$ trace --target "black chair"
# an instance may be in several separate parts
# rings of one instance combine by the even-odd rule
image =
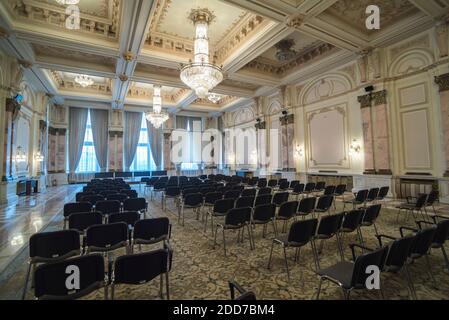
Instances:
[[[352,209],[356,209],[356,206],[360,205],[364,205],[369,191],[365,189],[357,192],[356,197],[351,200],[349,200],[343,201],[344,205],[344,209],[346,206],[346,204],[352,204]]]
[[[314,192],[323,192],[326,186],[326,183],[322,181],[316,183]]]
[[[285,202],[280,205],[278,213],[276,217],[276,223],[278,221],[277,220],[284,221],[283,229],[283,232],[286,232],[287,224],[289,220],[295,218],[298,206],[298,201],[288,201],[286,202]],[[277,225],[275,224],[276,227],[275,232],[276,237],[277,235]]]
[[[268,187],[273,188],[277,186],[278,184],[278,180],[272,179],[271,178],[268,182]]]
[[[418,200],[414,203],[402,203],[398,206],[395,208],[399,209],[397,215],[397,223],[399,220],[399,216],[404,209],[405,213],[406,216],[408,213],[412,215],[413,215],[414,219],[417,220],[417,214],[421,214],[421,215],[425,221],[427,219],[426,218],[423,211],[424,207],[426,204],[428,196],[427,194],[422,194],[416,199]],[[406,219],[408,218],[405,216],[405,220]]]
[[[45,264],[38,267],[35,272],[35,287],[34,294],[37,299],[44,300],[64,300],[77,299],[85,296],[99,289],[104,288],[104,297],[106,301],[108,295],[107,290],[108,281],[105,275],[104,262],[103,258],[101,254],[92,254],[73,258],[58,262]],[[75,272],[76,269],[79,273],[79,281],[75,284],[79,284],[79,288],[67,288],[67,279],[69,275],[66,271]]]
[[[102,224],[103,222],[103,215],[99,212],[87,212],[83,213],[76,213],[69,216],[68,223],[68,228],[72,230],[77,230],[80,234],[84,234],[85,230],[89,227],[93,225]]]
[[[314,238],[316,240],[321,240],[320,246],[317,254],[321,254],[324,245],[324,241],[336,237],[337,246],[342,262],[344,258],[342,249],[339,235],[339,231],[341,227],[344,216],[344,213],[336,214],[335,215],[325,216],[320,219],[319,225],[316,234]],[[319,258],[317,255],[317,263],[319,269],[320,267]]]
[[[248,197],[241,197],[236,200],[235,204],[235,208],[251,207],[251,209],[254,205],[255,197],[251,196],[246,196]]]
[[[325,189],[324,190],[323,195],[326,196],[334,196],[336,189],[336,187],[332,185],[328,186],[327,185]]]
[[[240,238],[240,230],[244,231],[245,226],[248,233],[250,244],[251,251],[254,249],[252,233],[250,226],[251,220],[251,214],[252,210],[249,206],[245,208],[236,208],[229,210],[225,217],[224,223],[217,223],[216,226],[214,238],[214,250],[217,243],[217,236],[218,228],[222,228],[224,254],[226,257],[226,243],[225,230],[239,230],[238,238]],[[244,233],[242,231],[241,242],[243,242],[244,237]]]
[[[307,196],[315,191],[316,184],[311,182],[310,182],[306,184],[304,189],[303,194],[307,195]]]
[[[318,222],[316,219],[311,219],[309,220],[303,220],[295,222],[291,225],[290,229],[288,234],[284,234],[276,236],[273,240],[268,263],[268,269],[272,268],[271,267],[271,263],[273,250],[275,244],[279,244],[283,247],[284,259],[288,278],[290,281],[290,275],[287,258],[286,249],[290,247],[296,248],[295,259],[295,263],[299,260],[300,248],[310,243],[314,257],[315,264],[317,263],[317,259],[315,246],[313,238],[316,231],[317,226]]]
[[[345,184],[341,184],[336,186],[334,194],[335,200],[339,198],[340,196],[344,204],[345,199],[344,197],[346,190],[347,186]],[[334,209],[336,209],[336,201],[334,201]]]
[[[87,228],[86,233],[86,253],[97,252],[101,252],[107,254],[108,258],[110,258],[109,252],[113,251],[120,248],[125,248],[127,253],[129,252],[129,238],[128,225],[124,222],[119,222],[117,223],[106,224],[100,225],[95,225]]]
[[[282,191],[288,190],[290,186],[290,183],[286,180],[282,180],[284,181],[279,182],[279,186],[278,189]]]
[[[243,197],[252,196],[250,197],[255,197],[257,192],[257,190],[255,189],[246,189],[242,191],[241,196]]]
[[[231,300],[242,301],[247,301],[256,300],[256,296],[254,292],[250,291],[247,291],[241,287],[238,283],[231,281],[229,283],[230,290]],[[240,295],[237,298],[235,295],[235,291],[238,291]]]
[[[436,216],[437,214],[435,207],[434,208],[435,202],[437,202],[439,198],[439,193],[437,190],[433,190],[429,193],[424,209],[427,214],[427,212],[426,207],[431,207],[433,211],[433,212]]]
[[[377,198],[379,194],[380,190],[379,188],[371,188],[368,193],[367,197],[365,201],[365,207],[367,203],[371,203],[375,201],[376,201]]]
[[[267,187],[267,180],[263,178],[261,180],[260,178],[258,182],[257,183],[257,188],[263,188]]]
[[[149,189],[150,191],[151,192],[155,184],[159,179],[159,177],[152,177],[147,180],[146,181],[144,192],[145,191]]]
[[[376,199],[375,198],[376,202],[381,201],[383,201],[387,196],[389,192],[390,187],[386,186],[385,187],[381,187],[378,194],[377,198]]]
[[[76,202],[81,202],[82,198],[86,196],[94,196],[97,194],[93,192],[80,192],[76,194]]]
[[[22,300],[24,300],[31,271],[31,269],[35,269],[38,264],[48,263],[61,261],[71,257],[79,255],[81,252],[80,238],[79,233],[75,230],[63,230],[61,231],[36,233],[31,236],[29,242],[29,256],[27,273],[25,279],[24,287],[22,295]]]
[[[122,211],[124,212],[113,213],[108,216],[108,223],[112,223],[125,222],[128,226],[130,230],[132,230],[135,224],[140,218],[141,217],[139,212],[135,211]]]
[[[225,217],[226,215],[229,211],[230,210],[234,208],[235,200],[233,199],[220,199],[215,202],[212,210],[209,210],[206,216],[206,218],[204,228],[204,232],[206,232],[208,217],[210,216],[211,220],[211,224],[212,234],[214,233],[214,218],[219,217]]]
[[[199,219],[199,215],[203,204],[203,195],[200,193],[190,193],[192,194],[187,194],[183,200],[181,206],[181,210],[179,211],[178,218],[178,222],[181,221],[181,216],[182,218],[182,226],[184,226],[185,218],[185,209],[192,209],[194,214],[196,213],[197,217],[197,221]]]
[[[64,223],[64,228],[66,228],[66,223],[67,225],[68,218],[71,214],[76,213],[88,212],[92,211],[92,204],[89,202],[78,202],[74,203],[69,203],[65,204],[63,209]]]
[[[112,194],[107,196],[106,199],[107,200],[116,200],[120,202],[121,203],[123,203],[127,198],[128,200],[128,196],[126,194],[122,194],[118,193],[119,194]]]
[[[179,211],[179,207],[181,192],[181,188],[177,186],[168,186],[165,190],[162,195],[162,209],[165,210],[166,210],[166,206],[167,198],[175,200],[174,201],[175,205],[178,209]]]
[[[138,196],[138,194],[136,190],[121,189],[120,192],[121,194],[125,194],[129,197],[127,198],[137,198]]]
[[[116,200],[103,200],[105,201],[100,201],[96,203],[95,207],[95,211],[101,212],[102,214],[106,216],[112,213],[120,212],[121,210],[121,205],[120,201]]]
[[[318,271],[317,273],[320,277],[320,280],[317,292],[317,298],[318,300],[321,292],[322,283],[325,281],[330,281],[342,288],[345,300],[349,300],[350,294],[353,290],[359,290],[366,289],[366,280],[371,275],[365,272],[369,266],[377,266],[381,271],[388,252],[388,246],[356,257],[355,251],[355,247],[361,247],[357,245],[350,245],[351,248],[354,262],[342,261],[330,267]]]
[[[272,203],[272,197],[271,193],[269,194],[258,195],[255,199],[255,203],[254,206],[256,206],[264,204],[268,204]]]
[[[260,188],[258,192],[258,196],[263,195],[272,194],[272,188],[268,187],[262,187],[264,188]]]
[[[305,185],[301,183],[299,184],[294,187],[292,192],[291,195],[296,196],[296,199],[299,200],[299,196],[303,194],[305,187]]]
[[[255,205],[252,220],[255,229],[256,224],[257,225],[264,225],[263,232],[263,237],[264,239],[266,234],[267,228],[267,224],[271,222],[273,226],[273,231],[276,236],[277,233],[275,220],[276,216],[276,206],[269,202],[265,204]]]
[[[131,198],[124,201],[123,206],[123,210],[126,211],[137,211],[141,213],[143,213],[143,217],[145,217],[145,214],[147,210],[148,205],[147,202],[145,198]]]
[[[155,195],[161,194],[164,192],[167,185],[167,181],[163,180],[165,179],[160,178],[154,185],[151,191],[150,198],[152,200],[154,200]]]
[[[379,234],[376,225],[376,221],[381,211],[381,206],[382,205],[378,204],[377,205],[373,205],[368,207],[366,209],[359,227],[360,231],[360,233],[361,245],[364,246],[365,244],[363,238],[363,233],[361,232],[361,228],[364,227],[368,227],[373,226],[375,231],[375,235],[377,236]]]
[[[240,191],[238,190],[229,190],[231,191],[226,191],[224,194],[224,198],[227,199],[229,198],[236,199],[239,197],[240,197]]]
[[[139,250],[141,251],[143,245],[155,244],[156,243],[163,242],[165,248],[169,242],[171,235],[171,226],[168,218],[164,217],[160,217],[162,218],[146,219],[137,221],[134,226],[133,235],[132,239],[131,246],[132,251],[134,251],[134,246],[137,245],[139,246]]]
[[[314,197],[309,197],[302,199],[299,204],[297,215],[304,218],[308,215],[313,213],[315,209],[316,202],[316,198]]]
[[[329,210],[332,206],[333,200],[334,202],[334,197],[331,195],[324,195],[320,197],[319,198],[315,208],[314,213],[329,213]]]
[[[114,263],[111,284],[111,299],[114,300],[115,289],[115,285],[119,284],[136,285],[141,285],[149,282],[158,276],[160,276],[160,295],[163,299],[163,279],[165,274],[166,297],[168,301],[170,299],[169,292],[170,250],[159,249],[154,251],[118,257]]]
[[[273,195],[272,203],[276,205],[278,207],[280,207],[283,203],[287,202],[289,197],[289,193],[287,192],[278,192]]]
[[[349,234],[355,232],[357,232],[357,236],[360,242],[361,245],[363,241],[360,235],[360,225],[362,221],[365,210],[361,209],[358,210],[353,210],[349,212],[345,212],[343,221],[340,230],[339,229],[340,234],[340,238],[341,246],[343,256],[344,258],[344,236],[345,234]]]
[[[431,249],[441,249],[445,262],[446,266],[449,272],[449,262],[447,254],[444,246],[449,237],[449,219],[445,217],[434,216],[436,217],[433,217],[434,221],[434,225],[436,225],[436,231],[433,241],[432,239]],[[432,223],[426,221],[417,221],[418,226],[422,231],[423,227],[424,223],[428,225]],[[439,217],[440,221],[436,220]]]
[[[300,181],[298,180],[293,180],[290,182],[289,189],[293,191],[296,186],[300,184]]]
[[[215,202],[223,198],[223,194],[220,192],[211,192],[206,194],[205,193],[202,209],[202,213],[207,215],[207,210],[214,206]],[[204,209],[207,209],[205,213],[204,210]]]

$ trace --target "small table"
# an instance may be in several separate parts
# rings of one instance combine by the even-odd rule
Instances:
[[[39,184],[38,180],[34,179],[29,179],[27,180],[22,180],[18,182],[17,183],[17,190],[16,194],[19,196],[28,196],[33,194],[34,193],[38,193],[38,184]]]

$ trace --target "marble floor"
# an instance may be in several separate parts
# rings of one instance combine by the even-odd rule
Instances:
[[[228,255],[224,257],[221,236],[216,249],[212,247],[213,240],[210,229],[204,234],[202,221],[197,221],[191,211],[186,211],[186,220],[184,228],[178,223],[176,209],[170,200],[166,212],[161,209],[160,199],[149,201],[149,214],[154,217],[165,216],[169,217],[173,226],[171,244],[174,250],[173,270],[170,274],[171,299],[229,299],[227,280],[235,280],[245,287],[254,291],[259,299],[314,299],[319,280],[315,273],[311,250],[307,246],[302,250],[299,262],[293,262],[294,249],[288,252],[291,275],[291,282],[287,278],[280,248],[275,248],[271,269],[267,269],[267,263],[272,241],[272,232],[262,239],[262,227],[257,228],[255,232],[256,250],[250,250],[248,242],[237,244],[235,235],[231,232],[228,236]],[[12,230],[22,230],[23,244],[11,254],[8,266],[3,270],[0,282],[0,299],[20,299],[26,268],[28,238],[35,230],[39,229],[47,231],[61,229],[63,222],[61,210],[64,202],[70,202],[81,186],[66,186],[48,190],[46,194],[39,195],[34,199],[23,199],[16,206],[16,215],[24,215],[27,210],[42,218],[42,224],[35,228],[30,217],[22,217],[22,223],[10,224],[8,236],[2,235],[7,240],[1,243],[9,247],[15,234]],[[434,300],[449,299],[449,274],[440,251],[436,251],[431,254],[432,273],[436,279],[437,289],[433,286],[426,272],[426,267],[422,260],[416,263],[410,268],[419,299],[430,299]],[[404,220],[403,215],[397,223],[397,211],[393,209],[397,201],[390,201],[385,204],[377,224],[380,233],[399,236],[398,227],[404,225],[413,226],[413,222]],[[159,299],[158,294],[159,282],[155,280],[142,286],[117,286],[116,299]],[[383,280],[385,299],[400,300],[408,299],[408,292],[402,277],[391,275]],[[331,265],[339,261],[335,239],[326,242],[320,258],[322,268]],[[342,299],[341,291],[335,286],[327,284],[323,286],[322,299]],[[364,228],[363,233],[368,246],[375,247],[377,243],[373,228]],[[378,299],[379,295],[374,292],[362,291],[353,294],[352,299]],[[350,260],[350,251],[347,247],[348,243],[356,241],[355,236],[351,235],[345,238],[345,257]],[[99,291],[90,295],[85,299],[103,299],[103,293]],[[449,206],[438,206],[437,210],[442,214],[449,213]],[[337,212],[342,210],[342,203],[337,203]],[[33,299],[31,289],[27,295],[27,299]],[[7,208],[3,208],[1,214],[6,215]],[[114,254],[121,255],[123,251],[119,250]]]

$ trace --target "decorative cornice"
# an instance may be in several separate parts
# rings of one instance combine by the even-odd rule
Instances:
[[[65,128],[59,128],[49,127],[48,131],[50,135],[57,135],[57,134],[61,136],[66,135],[66,133],[67,129]]]
[[[266,128],[266,123],[264,120],[263,122],[259,122],[255,124],[256,131],[257,130],[265,130]]]
[[[123,137],[123,131],[114,130],[110,130],[112,131],[109,131],[109,136],[112,137]]]
[[[33,65],[32,63],[26,60],[20,59],[18,59],[18,63],[21,64],[19,65],[26,69],[28,69],[32,67]]]
[[[374,102],[374,106],[382,105],[387,103],[387,91],[385,90],[381,90],[383,91],[380,91],[372,93],[371,98]]]
[[[372,99],[370,94],[366,94],[358,97],[358,101],[361,105],[361,108],[365,108],[370,107],[372,106],[372,102],[371,104]]]
[[[435,82],[439,87],[439,92],[449,91],[449,73],[447,73],[439,76],[435,76]]]
[[[5,38],[9,37],[9,33],[4,29],[0,27],[0,38]]]
[[[281,125],[286,125],[295,123],[294,122],[294,114],[288,114],[290,115],[286,115],[279,118]]]

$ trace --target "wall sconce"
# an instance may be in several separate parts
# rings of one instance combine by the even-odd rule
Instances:
[[[18,146],[16,150],[16,154],[14,158],[17,163],[22,163],[27,161],[27,156],[24,151],[23,151],[21,146]]]
[[[361,146],[360,145],[356,139],[353,139],[353,140],[350,146],[350,155],[354,155],[355,156],[359,154],[360,154],[361,150]]]
[[[252,164],[257,163],[258,157],[256,149],[255,151],[254,149],[251,153],[250,159]]]
[[[229,164],[234,164],[235,162],[235,155],[232,153],[228,155],[228,160]]]
[[[303,157],[303,150],[298,144],[295,148],[295,155],[298,159],[299,158]]]
[[[37,162],[43,162],[44,160],[44,156],[40,153],[42,152],[37,152],[34,157]]]

